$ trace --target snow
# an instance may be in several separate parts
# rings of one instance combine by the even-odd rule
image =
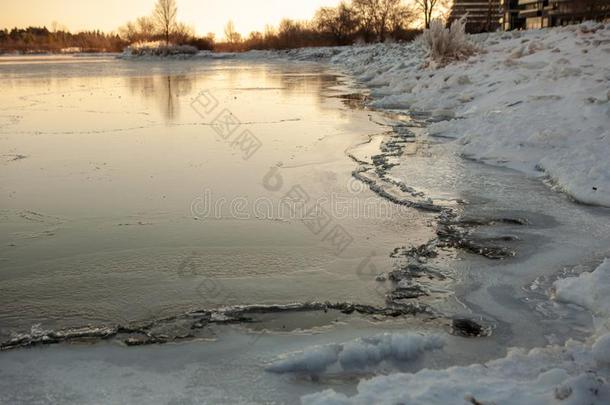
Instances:
[[[592,348],[592,352],[595,359],[597,363],[600,367],[610,367],[610,334],[606,334],[598,339],[595,343]]]
[[[610,25],[587,23],[581,25],[521,32],[484,34],[472,37],[480,52],[467,60],[434,69],[420,43],[380,45],[347,48],[330,60],[346,69],[371,90],[373,109],[406,110],[429,113],[436,120],[427,129],[428,135],[454,139],[460,153],[470,158],[519,170],[529,175],[547,177],[555,187],[583,203],[610,207]],[[527,351],[517,348],[510,349],[506,357],[482,364],[436,370],[424,369],[414,373],[397,373],[361,381],[356,394],[350,396],[332,389],[302,397],[303,404],[430,404],[463,403],[548,404],[610,403],[610,260],[606,259],[595,271],[554,282],[554,299],[558,302],[579,305],[591,311],[596,319],[596,333],[586,342],[569,341],[563,346],[549,346]]]
[[[429,112],[439,121],[428,127],[428,135],[454,138],[462,154],[485,162],[510,167],[535,176],[548,176],[557,187],[581,202],[610,206],[610,102],[610,27],[589,23],[584,25],[532,31],[478,35],[474,39],[482,52],[467,60],[436,69],[425,68],[426,53],[419,43],[297,50],[279,54],[301,60],[321,60],[332,57],[332,62],[345,68],[371,89],[372,107],[383,109],[407,109]],[[587,308],[596,318],[596,333],[586,342],[568,341],[565,345],[540,347],[529,351],[518,348],[510,349],[505,357],[482,364],[381,375],[360,382],[355,393],[347,394],[330,389],[302,397],[304,404],[393,403],[423,404],[468,403],[529,404],[544,403],[610,403],[610,259],[606,259],[595,271],[556,281],[553,285],[555,301]],[[343,343],[327,343],[282,356],[266,368],[269,372],[316,375],[330,372],[348,375],[355,370],[373,371],[383,362],[413,362],[430,352],[443,349],[443,336],[393,333],[357,339]],[[189,389],[204,389],[191,382],[183,385],[183,380],[154,374],[138,395],[157,389],[165,402]],[[191,369],[179,364],[187,377],[195,374],[210,358],[190,356],[200,363]],[[108,379],[109,375],[126,379],[114,369],[107,374],[102,374],[108,367],[104,363],[98,374],[92,374],[91,381]],[[234,58],[233,54],[214,54],[202,52],[196,58]],[[243,58],[264,59],[272,54],[267,52],[251,52]],[[159,381],[171,382],[177,389],[169,393]],[[153,358],[156,348],[147,346],[144,358]],[[204,392],[188,392],[189,397],[204,398]],[[116,382],[121,388],[116,392],[128,392],[129,386]],[[73,381],[81,371],[70,368]],[[91,392],[92,386],[74,388]],[[221,361],[211,356],[213,365]],[[171,360],[162,358],[163,365]]]
[[[387,333],[358,339],[342,344],[331,344],[309,348],[305,350],[287,355],[282,359],[278,360],[268,367],[267,371],[278,373],[297,373],[315,375],[330,371],[337,373],[353,371],[361,371],[369,369],[385,361],[394,361],[407,362],[418,358],[428,351],[440,349],[445,345],[443,339],[435,335],[428,336],[410,333],[404,334],[394,334]]]
[[[182,45],[166,44],[161,41],[154,41],[152,42],[141,42],[135,43],[127,47],[123,52],[122,57],[128,60],[130,57],[147,56],[166,56],[189,55],[194,55],[198,53],[198,49],[192,46],[186,45]]]
[[[267,370],[276,373],[286,373],[290,372],[297,373],[306,373],[315,374],[323,372],[330,366],[338,361],[338,355],[341,350],[341,345],[333,344],[311,348],[306,351],[294,354],[284,360],[280,360],[268,367]]]
[[[507,382],[500,376],[489,375],[485,373],[485,368],[480,369],[453,369],[440,373],[430,372],[411,376],[403,374],[383,377],[360,384],[357,396],[350,398],[343,394],[338,394],[331,390],[304,397],[303,404],[330,404],[334,405],[345,404],[394,404],[398,403],[415,404],[447,403],[458,404],[486,403],[486,398],[494,398],[494,403],[509,404],[540,404],[557,403],[572,404],[602,404],[610,398],[607,386],[602,384],[593,374],[582,373],[572,378],[561,369],[552,369],[529,380]]]
[[[564,346],[554,346],[527,352],[520,349],[512,349],[505,358],[481,364],[437,370],[424,369],[416,373],[400,373],[377,377],[359,382],[357,394],[351,397],[331,389],[303,397],[302,402],[309,405],[332,404],[394,404],[398,403],[415,404],[482,403],[513,404],[544,404],[560,402],[567,404],[602,404],[610,402],[610,386],[606,381],[608,369],[593,371],[598,355],[595,348],[575,342],[570,342]],[[602,344],[607,345],[609,340],[608,334]],[[607,352],[602,352],[605,347],[600,351],[607,357]]]
[[[276,52],[254,51],[241,54],[215,54],[203,51],[192,58],[223,58],[266,59],[276,57],[303,60],[329,60],[348,71],[370,89],[374,99],[369,106],[381,109],[407,109],[431,113],[437,121],[427,129],[430,135],[456,138],[461,153],[473,159],[513,168],[534,176],[544,176],[559,190],[586,204],[610,206],[610,67],[610,24],[589,23],[550,29],[479,34],[472,37],[478,48],[478,55],[434,70],[420,41],[404,44],[381,44],[365,46],[310,48]]]
[[[595,205],[610,206],[610,85],[610,25],[587,23],[581,25],[530,31],[473,35],[480,52],[472,58],[436,69],[426,68],[426,52],[420,43],[390,44],[343,48],[330,61],[343,67],[371,89],[372,107],[382,109],[407,109],[431,113],[440,121],[429,126],[429,134],[456,138],[462,154],[485,162],[514,168],[531,175],[548,177],[556,187],[581,202]],[[304,58],[315,50],[303,50],[300,57]],[[326,49],[315,54],[333,54]]]
[[[573,404],[610,404],[610,335],[605,328],[610,317],[610,295],[608,291],[610,284],[610,260],[606,259],[593,272],[555,281],[555,300],[586,307],[604,320],[595,335],[587,342],[568,341],[564,346],[553,345],[528,351],[518,348],[510,349],[506,357],[481,364],[475,364],[438,370],[424,369],[414,373],[397,373],[360,381],[357,394],[351,397],[331,389],[302,397],[302,402],[308,405],[337,404],[394,404],[399,403],[416,404],[475,403],[522,404],[545,404],[552,403]]]
[[[504,166],[547,179],[554,188],[585,204],[610,206],[610,30],[610,25],[589,22],[577,26],[472,36],[479,52],[467,60],[436,68],[420,43],[378,45],[346,48],[330,60],[348,71],[371,90],[372,108],[430,113],[435,120],[427,129],[427,135],[454,139],[460,154],[486,163]],[[395,373],[361,381],[354,396],[330,389],[302,397],[303,404],[433,404],[456,403],[547,404],[610,403],[610,260],[606,259],[595,271],[556,281],[553,286],[553,299],[559,303],[581,306],[591,311],[595,319],[595,333],[585,342],[569,341],[563,346],[547,346],[528,351],[518,348],[510,349],[505,357],[485,363],[437,370],[424,369],[414,373]]]
[[[606,259],[595,271],[582,273],[577,277],[570,277],[554,282],[555,298],[558,301],[572,303],[587,308],[597,317],[602,320],[610,320],[610,259]]]

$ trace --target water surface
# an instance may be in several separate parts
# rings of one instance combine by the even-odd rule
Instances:
[[[27,331],[35,323],[47,328],[131,321],[172,315],[192,309],[239,304],[287,303],[314,300],[384,302],[367,280],[355,274],[360,263],[368,258],[381,269],[392,268],[388,254],[404,238],[423,244],[434,232],[426,223],[428,216],[411,210],[398,210],[350,177],[355,165],[347,151],[369,141],[369,135],[384,131],[364,110],[349,108],[339,96],[353,92],[353,84],[335,71],[318,64],[284,62],[192,61],[129,62],[107,57],[63,58],[54,57],[8,58],[0,62],[2,89],[0,96],[0,186],[3,197],[0,203],[0,328],[5,336],[12,331]],[[309,198],[301,213],[281,203],[296,193]],[[304,224],[300,218],[313,212],[318,220]],[[214,279],[214,288],[203,283]]]

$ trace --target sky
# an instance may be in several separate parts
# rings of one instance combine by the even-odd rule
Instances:
[[[24,27],[32,25],[52,27],[53,21],[73,31],[96,29],[109,32],[140,16],[151,14],[156,0],[105,0],[101,1],[89,0],[0,0],[0,28]],[[263,31],[266,24],[277,25],[282,18],[307,19],[313,17],[315,10],[322,6],[335,6],[340,0],[177,0],[179,20],[194,27],[198,35],[204,35],[209,32],[215,33],[218,38],[222,38],[225,24],[230,18],[235,24],[237,31],[245,35],[254,30]]]

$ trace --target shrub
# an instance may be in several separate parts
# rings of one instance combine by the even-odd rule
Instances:
[[[442,66],[458,60],[464,60],[471,56],[477,52],[477,47],[469,40],[469,36],[465,31],[465,17],[454,21],[448,29],[444,27],[444,24],[439,20],[433,20],[430,24],[430,28],[425,30],[421,36],[421,42],[428,52],[428,65]]]
[[[139,42],[131,45],[125,50],[128,54],[136,56],[160,56],[183,55],[193,55],[198,53],[198,49],[196,47],[188,45],[167,45],[162,41],[156,41],[154,42]]]

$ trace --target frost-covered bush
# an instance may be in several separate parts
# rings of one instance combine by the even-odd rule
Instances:
[[[430,24],[430,28],[425,30],[422,34],[420,38],[421,43],[428,52],[428,65],[442,66],[457,60],[464,60],[476,53],[477,49],[476,45],[469,40],[469,36],[465,31],[465,17],[454,21],[448,29],[444,27],[443,21],[437,20],[433,20]]]
[[[160,56],[183,55],[193,55],[198,53],[198,49],[189,45],[182,45],[166,44],[160,41],[156,41],[154,42],[138,42],[130,45],[125,51],[128,55],[137,56]]]

